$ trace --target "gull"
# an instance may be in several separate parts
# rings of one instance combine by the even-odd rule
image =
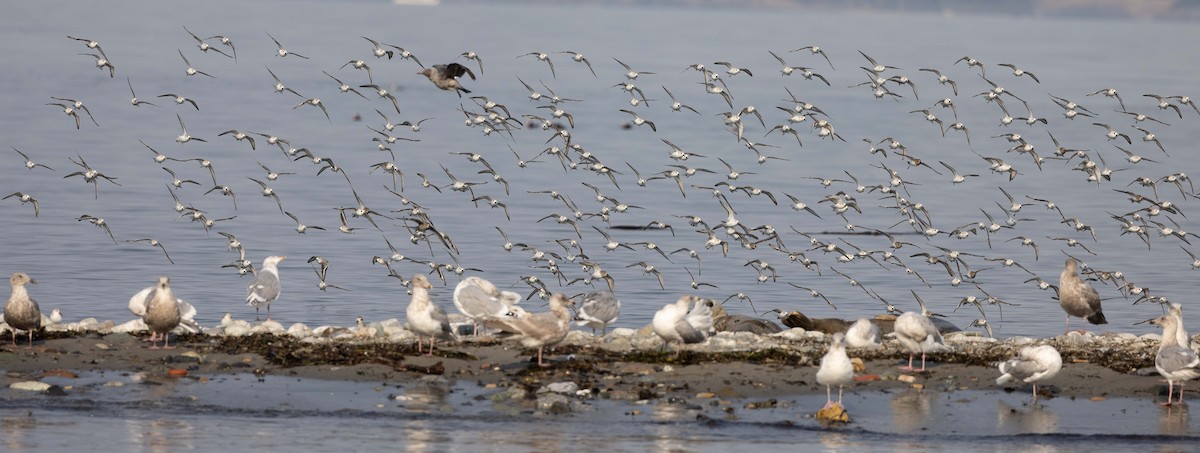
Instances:
[[[287,257],[285,256],[269,256],[263,260],[262,269],[247,286],[247,305],[255,307],[257,321],[260,307],[264,305],[267,307],[267,320],[270,321],[270,305],[280,296],[281,287],[277,265]]]
[[[331,78],[339,84],[339,90],[343,93],[352,92],[358,95],[364,99],[369,100],[367,97],[357,90],[344,82],[325,71],[321,71],[326,75]],[[389,127],[388,130],[392,130]],[[381,116],[383,114],[380,112]],[[384,118],[386,119],[386,115]],[[390,121],[388,124],[390,125]]]
[[[406,309],[407,321],[407,328],[411,330],[418,335],[418,354],[422,349],[422,341],[420,337],[430,337],[430,343],[428,355],[433,355],[435,339],[442,339],[446,341],[453,341],[458,340],[451,327],[447,314],[441,307],[436,305],[431,301],[428,291],[432,286],[426,277],[418,274],[413,277],[411,287],[412,297]]]
[[[582,302],[577,308],[574,320],[576,325],[591,327],[594,336],[596,327],[602,328],[601,336],[605,336],[608,325],[617,321],[620,310],[620,302],[612,291],[596,291],[583,294],[581,298]]]
[[[727,104],[731,109],[733,106],[732,101],[732,97],[729,92],[721,87],[711,83],[705,82],[700,82],[705,85],[707,93],[721,95],[727,103]]]
[[[1062,359],[1060,353],[1052,346],[1046,345],[1022,347],[1017,357],[998,364],[998,368],[1002,375],[996,379],[996,384],[999,385],[1015,380],[1025,383],[1031,383],[1033,387],[1033,401],[1036,402],[1038,396],[1037,387],[1038,381],[1047,380],[1058,374],[1062,367]]]
[[[713,326],[712,311],[713,301],[690,295],[684,295],[675,302],[664,306],[656,312],[652,320],[652,328],[657,335],[664,340],[664,346],[674,342],[686,344],[701,343],[715,332]],[[688,306],[692,306],[691,312]]]
[[[903,370],[922,372],[926,370],[925,363],[927,352],[936,352],[949,349],[935,325],[931,320],[929,316],[941,316],[928,311],[920,297],[913,290],[913,294],[921,308],[921,312],[905,312],[895,319],[894,329],[897,339],[910,353],[910,360],[908,366],[899,368]],[[922,367],[918,369],[913,368],[912,362],[916,352],[920,352],[922,356]]]
[[[932,73],[936,76],[939,83],[943,85],[948,84],[952,87],[953,94],[957,96],[957,83],[936,69],[923,68],[918,70]]]
[[[297,173],[286,172],[282,173],[273,171],[260,162],[256,161],[259,165],[266,173],[266,177],[268,181],[276,181],[280,176],[289,175],[294,175]],[[263,135],[262,133],[258,135]]]
[[[79,161],[75,161],[74,159],[68,158],[71,162],[83,168],[83,170],[74,172],[64,176],[64,179],[74,176],[79,176],[83,178],[85,182],[93,184],[95,193],[95,199],[98,199],[98,178],[104,179],[118,186],[122,185],[116,182],[117,178],[107,176],[92,168],[88,165],[81,155],[77,154]]]
[[[1060,304],[1067,315],[1065,324],[1066,332],[1069,332],[1069,318],[1073,316],[1084,318],[1090,323],[1098,325],[1107,323],[1100,304],[1101,300],[1098,293],[1091,284],[1081,278],[1077,272],[1078,261],[1074,258],[1067,258],[1065,267],[1060,276],[1059,291],[1059,298]]]
[[[557,104],[541,106],[536,108],[543,108],[550,109],[553,117],[557,119],[564,117],[566,117],[570,126],[570,127],[574,128],[574,124],[573,115],[558,107]],[[635,124],[642,125],[637,123],[637,119],[641,118],[635,118]],[[632,115],[636,117],[636,113]]]
[[[1167,126],[1171,125],[1170,124],[1144,114],[1140,113],[1121,110],[1113,110],[1133,117],[1134,121],[1140,123],[1140,122],[1149,120]]]
[[[516,58],[519,58],[525,56],[535,56],[539,61],[543,61],[547,63],[552,73],[552,77],[556,78],[554,66],[552,60],[549,59],[549,55],[547,53],[538,51],[534,51],[526,54],[520,55]]]
[[[183,55],[181,50],[177,49],[178,52],[187,67],[185,71],[186,75],[190,76],[194,76],[198,74],[207,76],[211,78],[215,78],[215,77],[205,72],[195,69],[190,63],[187,58]]]
[[[144,300],[144,311],[143,320],[153,334],[161,335],[164,340],[164,345],[162,349],[174,349],[169,344],[169,332],[179,326],[182,320],[179,302],[169,285],[169,278],[165,276],[160,276],[154,290],[150,292]],[[159,349],[155,341],[149,349]]]
[[[403,189],[403,173],[395,163],[390,161],[382,162],[371,165],[369,173],[372,173],[376,170],[382,170],[392,175],[393,183],[392,190],[395,191],[397,176],[399,176],[401,189]]]
[[[29,195],[22,192],[15,192],[11,194],[4,197],[0,200],[15,197],[23,204],[28,203],[32,204],[35,212],[35,218],[39,215],[40,211],[40,207],[39,203],[37,199]]]
[[[1002,64],[997,64],[997,66],[1006,67],[1011,69],[1013,74],[1015,77],[1028,76],[1036,82],[1040,84],[1040,80],[1032,73],[1025,70],[1013,64],[1004,63]]]
[[[28,295],[25,284],[37,284],[37,281],[31,278],[26,274],[21,272],[15,272],[10,278],[12,292],[4,307],[3,321],[13,329],[12,334],[13,346],[16,347],[16,330],[24,330],[28,332],[29,340],[28,350],[32,348],[34,331],[41,329],[41,312],[37,302]]]
[[[230,58],[234,57],[225,53],[219,49],[213,47],[204,40],[200,38],[189,30],[184,26],[183,28],[193,37],[195,41],[197,41],[198,48],[204,52],[213,51]]]
[[[206,142],[206,140],[196,137],[190,136],[187,130],[186,126],[179,115],[178,113],[177,118],[182,130],[181,134],[177,137],[175,141],[182,144],[194,140],[202,142]]]
[[[567,307],[574,306],[574,302],[562,294],[556,293],[550,296],[549,303],[550,311],[539,313],[525,313],[519,316],[510,316],[490,317],[484,321],[486,325],[515,335],[520,341],[522,345],[528,348],[538,348],[538,367],[544,367],[549,366],[543,362],[543,351],[546,346],[551,346],[560,342],[565,338],[570,329],[571,316]]]
[[[468,60],[474,60],[478,64],[479,70],[482,76],[483,71],[482,64],[482,60],[480,56],[476,52],[472,51],[465,51],[460,54],[460,57],[465,58]]]
[[[307,57],[287,50],[282,46],[278,40],[273,37],[269,32],[268,35],[274,42],[278,48],[276,54],[279,57],[286,57],[290,55],[298,57],[304,59],[310,59]]]
[[[922,113],[926,121],[936,124],[944,137],[945,131],[944,122],[928,110],[926,109],[911,110],[909,113]]]
[[[469,68],[457,63],[450,63],[448,64],[437,64],[418,73],[427,77],[434,85],[443,90],[456,91],[461,98],[462,93],[470,93],[471,91],[461,86],[457,78],[465,74],[473,80],[477,78]]]
[[[87,221],[100,228],[104,229],[113,241],[115,245],[116,243],[115,238],[107,222],[102,218],[96,217],[88,214],[84,214],[76,219],[78,221]]]
[[[502,318],[510,313],[513,305],[521,301],[521,295],[511,291],[503,291],[498,289],[488,280],[473,276],[465,278],[454,287],[454,303],[457,310],[472,321],[473,327],[472,334],[479,334],[479,322],[494,318]]]
[[[626,69],[625,77],[630,80],[635,80],[641,75],[651,75],[656,73],[651,72],[641,71],[637,71],[633,70],[630,66],[619,60],[614,57],[613,59],[619,64]]]
[[[795,52],[807,50],[813,55],[820,54],[827,62],[832,70],[834,67],[829,59],[829,58],[822,48],[819,46],[811,45],[788,51],[791,52]]]
[[[665,290],[665,286],[661,272],[657,270],[655,266],[644,261],[640,261],[626,266],[626,268],[633,267],[639,267],[643,270],[643,274],[653,274],[657,279],[660,285],[660,289]]]
[[[844,342],[845,334],[838,332],[832,336],[832,340],[827,352],[821,359],[819,369],[816,374],[817,383],[827,386],[827,402],[823,409],[842,405],[842,395],[844,385],[852,381],[854,370],[849,357],[846,352]],[[836,404],[831,399],[831,389],[832,385],[839,385],[839,398]]]
[[[384,46],[390,47],[394,48],[399,56],[403,59],[410,59],[417,63],[420,67],[424,68],[424,65],[418,60],[414,54],[404,48],[397,46],[384,43]],[[378,50],[375,50],[376,53],[378,57]],[[391,54],[389,54],[389,59],[391,58]]]
[[[813,209],[803,202],[798,198],[790,194],[784,193],[792,202],[791,207],[794,210],[798,212],[804,210],[818,218],[821,218]]]
[[[1165,110],[1168,109],[1174,109],[1181,120],[1182,118],[1182,113],[1178,106],[1172,104],[1167,100],[1172,98],[1167,96],[1162,96],[1154,94],[1145,94],[1142,96],[1153,98],[1157,100],[1158,102],[1157,106],[1161,109]]]
[[[296,228],[297,233],[304,234],[306,233],[308,229],[325,230],[325,228],[317,226],[311,226],[303,224],[294,214],[285,211],[284,213],[296,223]]]
[[[952,167],[943,161],[939,161],[940,164],[945,167],[951,172],[953,176],[951,180],[955,185],[966,181],[966,177],[978,177],[978,174],[960,174]]]
[[[151,246],[160,248],[160,249],[171,264],[174,264],[173,260],[171,259],[164,246],[158,240],[151,238],[141,238],[143,239],[126,240],[127,243],[133,243],[146,242]]]
[[[285,86],[285,85],[278,76],[271,71],[269,67],[265,66],[269,73],[275,81],[274,88],[275,93],[281,93],[287,91],[302,97],[299,93],[292,89]]]
[[[42,167],[54,171],[54,169],[44,164],[34,162],[23,152],[13,147],[12,149],[20,155],[25,161],[24,165],[26,169],[32,170],[38,167]]]
[[[876,348],[880,346],[880,332],[879,327],[866,318],[858,318],[848,329],[845,334],[845,342],[847,346],[854,348]]]
[[[71,108],[73,108],[75,112],[82,111],[87,114],[96,126],[98,125],[90,111],[86,105],[81,101],[74,99],[64,98],[51,96],[51,99],[53,99],[66,102],[70,104]]]
[[[1163,330],[1158,351],[1155,358],[1155,367],[1161,375],[1168,381],[1169,387],[1168,399],[1164,406],[1172,405],[1173,386],[1176,381],[1180,383],[1179,404],[1183,404],[1183,384],[1187,381],[1200,376],[1200,357],[1187,344],[1189,338],[1182,324],[1181,315],[1176,313],[1179,309],[1177,304],[1172,304],[1172,312],[1149,321],[1153,324],[1162,326]]]
[[[67,35],[67,38],[78,41],[83,42],[85,46],[89,49],[96,50],[102,52],[102,50],[98,41],[90,39],[84,38],[80,38]]]
[[[166,97],[173,98],[174,102],[181,105],[185,102],[191,103],[196,110],[199,110],[198,105],[195,100],[179,95],[172,93],[167,93],[165,94],[159,95],[156,97]]]
[[[836,310],[838,308],[822,293],[814,289],[794,284],[795,283],[788,282],[788,284],[796,288],[809,292],[810,296],[814,298],[819,298],[826,302],[828,305]]]
[[[353,67],[354,69],[363,70],[367,71],[368,75],[369,81],[373,81],[373,76],[370,68],[365,61],[358,59],[353,59],[342,65],[340,69],[349,66]]]
[[[938,106],[944,108],[950,108],[956,119],[957,119],[957,115],[956,106],[954,103],[952,98],[947,97],[935,103],[934,106]]]
[[[93,57],[95,60],[95,66],[100,69],[108,69],[110,73],[110,78],[115,77],[115,66],[108,59],[101,49],[96,49],[101,51],[99,54],[91,53],[81,53],[77,55],[85,55]]]

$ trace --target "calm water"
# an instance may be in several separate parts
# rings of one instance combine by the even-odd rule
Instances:
[[[750,314],[776,308],[846,318],[877,314],[885,306],[862,288],[903,309],[916,309],[910,290],[963,327],[980,314],[969,305],[951,314],[962,298],[989,293],[1015,306],[984,308],[998,336],[1062,333],[1063,311],[1025,272],[987,259],[1010,258],[1054,284],[1067,251],[1095,269],[1123,272],[1129,282],[1186,305],[1193,270],[1183,242],[1148,224],[1151,248],[1109,216],[1142,208],[1114,189],[1154,194],[1130,181],[1179,173],[1200,174],[1188,134],[1200,115],[1185,105],[1182,119],[1141,94],[1190,95],[1200,57],[1189,49],[1199,33],[1192,24],[689,9],[489,6],[395,7],[385,2],[262,2],[156,3],[7,2],[0,6],[5,58],[12,67],[1,75],[0,133],[6,143],[56,170],[25,170],[16,152],[2,150],[0,193],[25,192],[41,200],[40,217],[11,197],[0,204],[6,272],[25,271],[41,282],[30,290],[44,309],[61,308],[67,318],[127,319],[127,298],[167,274],[177,294],[198,306],[200,323],[213,324],[227,311],[243,319],[246,277],[222,266],[238,258],[217,232],[234,233],[257,266],[266,255],[282,255],[283,296],[271,311],[280,322],[349,325],[359,314],[371,321],[403,316],[405,289],[370,257],[390,254],[385,238],[411,259],[459,264],[503,287],[529,293],[522,276],[533,275],[568,295],[590,290],[580,283],[565,287],[528,251],[504,252],[497,225],[514,241],[563,255],[555,240],[576,239],[588,256],[614,277],[624,308],[618,326],[641,327],[660,306],[689,291],[689,275],[718,287],[699,291],[726,303],[727,311]],[[574,116],[573,140],[617,172],[617,183],[587,170],[566,171],[552,155],[519,169],[510,148],[527,160],[560,141],[541,129],[491,133],[464,126],[462,110],[483,111],[469,100],[432,88],[413,61],[376,59],[363,36],[407,48],[427,65],[460,61],[477,72],[466,86],[522,115],[550,116],[547,101],[531,102],[518,77],[541,92],[581,101],[559,104]],[[399,220],[400,199],[384,190],[393,178],[370,167],[392,159],[371,140],[383,124],[376,108],[396,123],[430,118],[417,133],[398,127],[393,135],[419,140],[391,145],[404,176],[403,195],[425,207],[436,226],[451,237],[460,253],[411,241],[402,221],[378,218],[379,228],[353,217],[354,234],[339,234],[337,208],[357,205],[346,179],[303,160],[296,162],[258,136],[257,150],[220,133],[232,129],[273,134],[337,162],[367,205]],[[722,181],[770,190],[780,202],[725,191],[742,225],[773,225],[785,246],[818,262],[812,271],[763,244],[750,251],[719,230],[717,236],[732,243],[727,258],[680,215],[698,215],[715,227],[727,213],[705,187]],[[744,114],[745,136],[772,158],[762,165],[724,126],[718,113],[732,110],[717,96],[705,93],[692,63],[724,71],[717,60],[752,69],[754,76],[722,74],[737,108],[753,104],[766,123]],[[224,220],[210,231],[176,214],[167,186],[171,179],[138,140],[175,159],[210,158],[219,183],[235,189],[238,203],[212,192],[210,174],[194,162],[166,162],[181,178],[202,182],[176,191],[183,202]],[[960,225],[1006,219],[1000,186],[1022,203],[1027,195],[1054,201],[1065,214],[1095,228],[1098,241],[1062,222],[1059,214],[1038,204],[1023,207],[1016,228],[959,240],[944,235]],[[1024,99],[1049,124],[999,126],[1001,112],[975,95],[990,88],[975,69],[955,61],[967,54],[986,63],[989,78]],[[891,250],[883,237],[842,235],[850,222],[856,231],[881,228],[908,243],[894,254],[930,284],[896,266],[861,259],[839,264],[792,228],[848,250]],[[818,179],[856,177],[864,187],[890,184],[884,165],[909,182],[904,198],[924,205],[940,237],[913,235],[894,198],[841,181],[824,188]],[[803,143],[767,130],[786,121],[787,89],[825,111],[845,142],[819,138],[808,121],[796,125]],[[1113,285],[1098,283],[1110,324],[1090,330],[1148,333],[1153,327],[1131,325],[1161,312],[1155,304],[1135,304]],[[919,99],[904,85],[892,88],[902,99],[875,99],[868,87],[846,88],[867,81],[859,49],[917,82]],[[602,208],[585,182],[637,210],[579,221],[580,234],[543,216],[570,213],[563,202],[530,191],[559,191],[585,213]],[[675,232],[610,229],[612,239],[626,243],[652,241],[667,252],[686,246],[699,251],[701,263],[676,253],[669,260],[643,249],[606,251],[598,228],[645,225],[654,220],[670,223]],[[685,180],[686,198],[669,178],[639,187],[627,163],[647,177],[675,165],[662,138],[700,156],[681,163],[712,170]],[[951,123],[954,114],[932,104],[953,94],[920,68],[938,68],[958,82],[957,113],[970,132],[940,132],[912,110],[927,108]],[[965,252],[979,284],[950,285],[950,276],[911,254],[943,254],[939,247]],[[1074,160],[1056,161],[1048,131],[1068,148],[1085,149],[1114,171],[1111,181],[1088,182]],[[401,113],[363,87],[370,101],[342,92],[323,70],[352,85],[368,84],[366,74],[341,65],[361,57],[372,67],[374,80],[397,96]],[[1170,156],[1147,144],[1114,99],[1085,95],[1107,86],[1119,89],[1126,107],[1172,124],[1141,123],[1158,136]],[[272,183],[286,211],[327,230],[296,234],[293,223],[248,179],[265,177],[256,161],[287,175]],[[472,203],[471,194],[420,187],[421,174],[440,187],[452,182],[442,168],[509,206],[509,213]],[[876,142],[892,136],[935,169],[911,167],[897,154],[870,154],[864,137]],[[237,60],[199,51],[183,24],[201,37],[228,35],[237,47]],[[617,84],[626,80],[614,57],[647,74],[635,81],[651,102],[634,108]],[[1130,164],[1094,122],[1106,123],[1134,138],[1128,149],[1155,161]],[[781,75],[768,50],[826,76],[832,84]],[[84,117],[79,131],[49,97],[82,99],[100,126]],[[95,67],[86,47],[65,35],[97,39],[117,69],[115,79]],[[77,155],[122,185],[99,181],[99,193],[72,173]],[[1046,160],[1040,171],[1029,157],[1011,153],[1003,133],[1021,133]],[[840,219],[821,198],[842,191],[853,194],[862,210]],[[274,93],[268,68],[303,96],[323,99],[332,121],[291,93]],[[318,277],[305,261],[316,254],[333,262],[327,281],[349,291],[318,291]],[[557,76],[528,52],[582,51],[594,65],[597,77],[565,54],[551,53]],[[1050,94],[1082,103],[1098,116],[1066,120]],[[484,166],[455,153],[480,153],[511,185],[508,191],[479,172]],[[974,153],[1006,160],[1021,172],[1014,180],[995,173]],[[1157,195],[1189,212],[1195,203],[1164,181]],[[434,277],[434,297],[445,307],[458,276],[450,273],[444,286]],[[278,58],[267,32],[309,59]],[[76,219],[85,213],[105,218],[118,244],[98,228]],[[787,51],[815,43],[826,49],[836,71],[818,56]],[[751,260],[770,262],[778,276],[760,284]],[[663,86],[702,114],[671,111]],[[632,118],[618,109],[633,109],[658,127],[621,128]],[[786,192],[810,204],[822,218],[789,209]],[[404,277],[430,272],[426,263],[393,263]],[[178,144],[178,113],[201,142]],[[1014,63],[1036,74],[1042,83],[1018,77],[996,63]],[[1153,220],[1191,231],[1190,219],[1164,213]],[[956,186],[939,160],[975,176]],[[566,279],[587,277],[577,263],[558,260]],[[838,309],[793,288],[788,282],[822,291]],[[201,108],[172,105],[163,93],[191,96]],[[147,244],[124,241],[152,237],[162,242],[175,264]],[[186,77],[180,49],[195,67],[217,77]],[[131,107],[127,76],[140,98],[162,106]],[[662,272],[665,290],[636,263],[642,260]],[[1027,116],[1020,101],[1003,96],[1012,116]],[[469,49],[483,56],[483,68],[456,56]],[[1078,239],[1093,255],[1050,238]],[[732,182],[718,156],[744,175]],[[1019,245],[1018,235],[1036,240],[1039,251]]]

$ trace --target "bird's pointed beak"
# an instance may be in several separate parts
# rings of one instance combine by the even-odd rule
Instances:
[[[28,283],[32,284],[36,284],[38,283],[36,279],[30,278],[30,279]]]

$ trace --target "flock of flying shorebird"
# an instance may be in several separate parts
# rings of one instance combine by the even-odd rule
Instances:
[[[941,69],[923,68],[907,74],[858,50],[862,66],[852,71],[865,98],[903,105],[917,124],[929,123],[945,140],[959,140],[979,158],[962,172],[944,160],[926,161],[897,138],[863,139],[867,158],[880,158],[873,178],[812,177],[827,194],[811,205],[800,197],[797,180],[780,182],[773,187],[744,184],[754,172],[737,169],[737,158],[760,164],[791,160],[774,149],[809,143],[848,144],[828,107],[805,102],[786,86],[784,105],[765,109],[736,103],[737,86],[769,75],[725,61],[682,67],[696,73],[696,91],[660,86],[670,102],[649,98],[656,72],[681,68],[636,68],[616,58],[607,68],[575,51],[531,52],[515,56],[542,65],[555,80],[564,63],[577,64],[595,78],[611,75],[628,106],[619,110],[627,129],[647,131],[661,142],[662,159],[611,164],[574,133],[577,118],[569,110],[576,99],[561,96],[542,80],[540,90],[518,77],[534,108],[530,114],[471,90],[471,82],[484,77],[483,55],[464,51],[452,62],[427,66],[406,48],[363,37],[367,59],[353,58],[336,69],[325,92],[375,110],[382,121],[367,125],[373,146],[391,159],[360,170],[339,165],[333,156],[306,148],[279,135],[234,128],[217,134],[250,147],[278,148],[293,167],[308,162],[318,175],[340,173],[355,202],[336,208],[342,234],[353,234],[367,224],[383,233],[380,219],[397,220],[413,246],[428,249],[428,259],[405,253],[387,240],[388,252],[371,258],[412,292],[407,327],[429,339],[455,339],[445,311],[429,299],[430,277],[460,276],[453,303],[469,320],[519,335],[526,346],[541,348],[561,340],[572,321],[603,330],[617,318],[616,278],[604,269],[618,257],[639,254],[638,261],[617,266],[639,270],[667,290],[663,266],[684,267],[692,291],[716,290],[716,285],[698,280],[702,256],[724,263],[739,252],[753,257],[737,266],[753,270],[757,284],[777,283],[787,271],[770,261],[801,266],[819,279],[826,269],[895,313],[897,308],[851,275],[850,266],[869,262],[921,286],[948,285],[982,292],[962,298],[956,308],[972,306],[983,316],[971,324],[991,332],[984,308],[1016,305],[990,293],[976,277],[1010,271],[1038,289],[1052,291],[1069,319],[1077,316],[1097,325],[1106,323],[1094,281],[1113,286],[1126,299],[1171,306],[1167,298],[1131,281],[1119,270],[1091,269],[1069,252],[1092,254],[1101,225],[1091,225],[1047,197],[1015,197],[1002,187],[998,210],[980,208],[983,219],[952,227],[936,223],[927,207],[913,196],[917,179],[935,177],[948,185],[965,184],[989,170],[1001,183],[1041,171],[1058,178],[1050,163],[1079,172],[1079,182],[1106,187],[1135,206],[1126,213],[1108,213],[1114,228],[1149,245],[1160,238],[1176,239],[1198,269],[1200,264],[1179,221],[1184,215],[1180,204],[1198,196],[1189,177],[1182,171],[1123,180],[1118,173],[1136,168],[1165,168],[1169,150],[1153,131],[1200,116],[1200,108],[1187,95],[1124,94],[1107,87],[1045,99],[1003,86],[1016,84],[1031,93],[1041,82],[1033,72],[1014,64],[988,64],[966,55]],[[533,222],[563,233],[544,245],[511,241],[495,218],[503,251],[518,254],[531,272],[519,279],[535,296],[549,301],[550,312],[528,313],[515,304],[524,298],[473,275],[484,271],[462,265],[454,236],[438,226],[433,200],[444,190],[469,195],[474,206],[498,209],[510,223],[510,174],[550,162],[559,163],[564,172],[574,172],[597,204],[592,211],[569,196],[580,188],[526,191],[533,197],[547,196],[565,208]],[[466,127],[502,141],[533,136],[546,141],[528,158],[506,143],[488,151],[460,152],[486,181],[459,180],[442,164],[446,180],[419,172],[392,150],[413,141],[429,118],[394,122],[389,114],[401,115],[402,98],[373,77],[372,66],[398,64],[415,64],[434,87],[454,93]],[[209,187],[166,165],[194,163],[213,183],[202,195],[228,196],[237,210],[235,186],[219,182],[212,159],[173,157],[141,142],[170,178],[164,178],[178,217],[200,224],[206,233],[237,216],[220,218],[183,201],[187,191]],[[1038,258],[1043,240],[1027,232],[1027,206],[1041,206],[1060,232],[1048,237],[1068,258],[1057,285],[1033,273],[1009,254],[972,254],[952,245],[955,240],[986,241],[988,250],[1010,243]],[[666,342],[695,343],[712,334],[712,306],[734,299],[753,303],[744,291],[719,300],[688,295],[656,312],[651,325]],[[746,153],[709,158],[664,138],[652,116],[684,115],[721,125]],[[218,231],[240,258],[225,266],[254,276],[247,289],[247,305],[267,309],[280,295],[279,256],[268,256],[257,270],[234,233]],[[671,206],[643,207],[620,202],[604,184],[620,192],[622,182],[647,190],[663,184],[682,197],[701,192],[719,221],[671,211]],[[805,84],[805,90],[833,90],[835,66],[824,48],[806,45],[785,54],[814,60],[809,66],[794,65],[773,50],[778,76]],[[741,203],[777,207],[787,197],[780,209],[823,222],[834,216],[844,221],[844,232],[813,233],[790,227],[803,244],[770,223],[756,226],[734,208]],[[178,38],[200,50],[180,51],[181,79],[220,77],[195,66],[213,58],[239,58],[233,39],[223,35],[202,38],[185,27]],[[192,136],[183,116],[206,103],[179,90],[155,96],[161,105],[137,97],[132,77],[125,75],[132,109],[172,108],[178,121],[180,150],[217,138]],[[138,301],[148,329],[164,338],[183,317],[165,276]],[[937,350],[941,338],[916,290],[911,292],[923,309],[895,317],[895,336],[915,355]],[[11,329],[28,331],[30,340],[44,318],[23,287],[34,280],[17,272],[4,318]],[[1123,166],[1110,167],[1099,152],[1060,141],[1049,128],[1051,122],[1082,123],[1125,157]],[[400,206],[394,218],[368,205],[350,180],[357,170],[386,173],[392,184],[383,186]],[[250,178],[300,235],[325,228],[304,224],[270,184],[301,171],[277,172],[260,163],[263,178]],[[306,109],[333,123],[326,99],[300,94],[268,67],[263,79],[276,93],[297,96],[293,110]],[[1036,374],[1022,361],[1000,366],[1006,377],[1032,382],[1054,374],[1059,366],[1042,349],[1021,356],[1043,364]],[[82,99],[50,95],[52,105],[69,118],[64,128],[101,124]],[[984,155],[974,149],[986,122],[958,116],[964,104],[969,111],[991,110],[1002,133],[988,137],[1004,154]],[[1179,308],[1156,320],[1164,329],[1163,352],[1188,349]],[[67,159],[80,170],[66,175],[92,185],[97,199],[101,184],[120,185],[117,177],[103,173],[79,155]],[[694,236],[676,237],[677,228],[659,218],[636,228],[618,222],[637,211],[674,216],[696,231]],[[115,80],[121,71],[96,40],[67,36],[81,43],[101,73]],[[878,341],[878,330],[868,320],[837,337],[853,347]],[[1194,353],[1181,365],[1160,369],[1172,383],[1194,377]],[[326,281],[330,260],[311,256],[319,290],[344,289]],[[618,236],[636,231],[672,233],[663,243],[622,241]],[[815,284],[785,281],[803,294],[837,307]],[[32,189],[2,197],[31,207],[36,218],[41,211]],[[85,214],[73,219],[100,227],[115,244],[118,237],[103,217]],[[268,33],[276,58],[307,59]],[[984,91],[961,97],[954,70],[978,84]],[[933,103],[919,100],[918,79],[945,94]],[[27,171],[55,170],[13,146]],[[594,287],[574,299],[553,291],[551,284]],[[396,185],[406,170],[422,178],[416,194]],[[1047,100],[1056,105],[1062,119],[1035,116],[1034,107]],[[878,248],[860,247],[834,235],[845,233],[881,244]],[[757,123],[763,136],[783,136],[784,146],[752,140]],[[159,248],[167,261],[174,263],[162,242],[152,238],[126,240]],[[859,197],[877,193],[884,204],[872,212]],[[843,383],[843,365],[821,381]],[[416,275],[406,279],[392,266],[412,265]],[[695,162],[719,162],[725,171],[696,166]],[[923,245],[903,240],[905,235],[924,239]],[[634,164],[660,168],[643,174]],[[779,120],[768,128],[767,115]],[[923,273],[947,274],[927,279]]]

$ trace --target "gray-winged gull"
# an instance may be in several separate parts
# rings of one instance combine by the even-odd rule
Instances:
[[[278,263],[284,260],[287,256],[270,256],[264,259],[262,268],[248,285],[246,301],[248,305],[255,307],[256,311],[256,320],[259,320],[259,308],[264,305],[267,307],[267,320],[270,320],[270,304],[278,298],[281,292],[281,285],[277,267]]]
[[[448,341],[453,341],[457,339],[454,335],[450,325],[449,319],[445,311],[431,301],[428,290],[432,287],[427,278],[423,275],[418,274],[413,277],[411,286],[412,292],[412,297],[406,311],[408,328],[418,335],[430,338],[429,356],[433,354],[435,340],[439,338]],[[418,354],[422,351],[422,340],[418,336]]]
[[[1052,346],[1046,345],[1024,347],[1019,352],[1017,357],[998,364],[998,368],[1002,375],[996,381],[997,385],[1003,384],[1010,381],[1019,381],[1025,383],[1031,383],[1033,387],[1033,401],[1037,400],[1037,387],[1038,381],[1049,379],[1055,376],[1062,369],[1062,359],[1060,353]]]
[[[612,291],[597,291],[584,294],[578,307],[574,321],[579,326],[587,326],[591,328],[594,336],[596,327],[602,329],[602,336],[606,334],[607,325],[617,321],[620,310],[620,302]]]
[[[691,295],[685,295],[673,303],[666,305],[655,313],[652,322],[652,328],[668,345],[673,342],[688,344],[704,342],[713,332],[712,301]],[[695,303],[690,312],[688,307]]]
[[[923,302],[914,291],[914,295],[921,308],[921,312],[906,312],[897,317],[894,324],[894,330],[897,339],[910,353],[909,364],[899,369],[911,371],[925,371],[926,352],[936,352],[949,349],[946,345],[942,336],[930,318],[934,314],[928,311]],[[913,369],[912,363],[916,352],[921,352],[923,366],[919,369]]]
[[[1179,403],[1183,404],[1183,387],[1185,381],[1200,377],[1200,372],[1197,368],[1200,364],[1200,357],[1192,350],[1186,346],[1179,343],[1179,336],[1186,337],[1186,333],[1180,334],[1185,331],[1182,325],[1182,319],[1173,312],[1151,320],[1151,324],[1161,325],[1163,329],[1162,337],[1155,361],[1155,367],[1158,371],[1168,382],[1168,401],[1162,405],[1171,406],[1174,392],[1174,382],[1179,381]]]
[[[13,346],[16,347],[16,330],[24,330],[28,332],[29,340],[28,348],[32,348],[34,331],[41,327],[41,313],[37,302],[30,297],[25,287],[26,284],[36,284],[37,282],[26,274],[21,272],[12,274],[10,281],[13,291],[4,308],[4,321],[13,329]]]
[[[464,279],[456,285],[453,295],[453,301],[457,309],[473,321],[473,328],[472,335],[477,334],[478,323],[489,318],[506,316],[510,311],[513,305],[521,301],[521,294],[509,291],[501,291],[490,282],[480,277],[471,276]]]

